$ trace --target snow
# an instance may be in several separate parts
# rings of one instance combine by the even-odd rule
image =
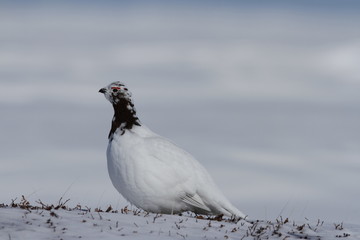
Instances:
[[[144,212],[137,209],[129,210],[126,206],[118,212],[110,208],[104,211],[97,209],[93,210],[79,206],[72,208],[67,207],[63,204],[55,205],[45,205],[31,206],[25,199],[20,204],[0,205],[0,239],[7,239],[11,240],[20,239],[36,240],[47,239],[145,239],[264,239],[336,239],[340,238],[353,239],[360,239],[360,225],[352,225],[340,223],[329,223],[319,220],[315,221],[305,220],[297,223],[281,217],[274,221],[260,221],[253,224],[242,221],[236,223],[225,219],[219,221],[213,218],[210,221],[208,217],[193,216],[190,212],[181,216],[177,215],[164,215]]]

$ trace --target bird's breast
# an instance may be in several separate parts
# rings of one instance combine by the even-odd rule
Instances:
[[[144,138],[139,136],[139,135],[129,131],[125,131],[124,135],[115,134],[111,141],[109,141],[107,152],[107,159],[108,171],[112,182],[116,189],[128,200],[133,203],[138,201],[143,198],[144,191],[140,191],[143,187],[143,183],[146,176],[144,176],[144,172],[146,172],[143,154]]]

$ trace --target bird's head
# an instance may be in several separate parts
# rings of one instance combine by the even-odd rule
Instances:
[[[131,94],[126,87],[125,84],[121,83],[120,81],[116,81],[103,88],[100,89],[99,92],[104,94],[105,98],[111,103],[114,105],[115,105],[120,102],[121,99],[124,99],[128,101],[131,101]]]

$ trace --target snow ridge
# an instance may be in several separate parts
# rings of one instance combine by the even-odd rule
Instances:
[[[253,224],[242,221],[236,222],[220,217],[209,217],[196,215],[189,213],[181,215],[165,215],[148,213],[138,209],[129,210],[127,206],[118,211],[109,206],[106,210],[83,208],[79,205],[73,208],[66,207],[67,201],[63,202],[59,201],[58,205],[48,205],[38,201],[36,206],[31,205],[24,197],[18,204],[13,201],[10,205],[0,204],[0,239],[7,239],[11,240],[18,239],[55,239],[59,240],[74,239],[198,239],[324,239],[360,239],[360,225],[349,225],[345,227],[343,223],[331,224],[318,220],[314,222],[307,220],[300,224],[281,217],[273,221],[258,221]]]

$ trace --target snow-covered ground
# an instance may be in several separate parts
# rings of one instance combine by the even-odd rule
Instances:
[[[82,239],[158,239],[260,239],[337,239],[341,238],[348,239],[360,239],[360,225],[354,225],[339,223],[331,223],[318,220],[313,222],[305,219],[301,222],[295,222],[290,219],[280,217],[273,221],[259,221],[252,224],[244,221],[233,222],[228,219],[218,219],[198,216],[188,213],[181,215],[165,215],[148,213],[135,209],[131,210],[125,207],[117,211],[111,208],[94,210],[78,206],[71,209],[62,204],[48,205],[42,203],[35,207],[23,200],[21,204],[13,203],[8,206],[0,205],[0,240],[20,240],[25,239],[30,240],[55,239],[53,240]]]

